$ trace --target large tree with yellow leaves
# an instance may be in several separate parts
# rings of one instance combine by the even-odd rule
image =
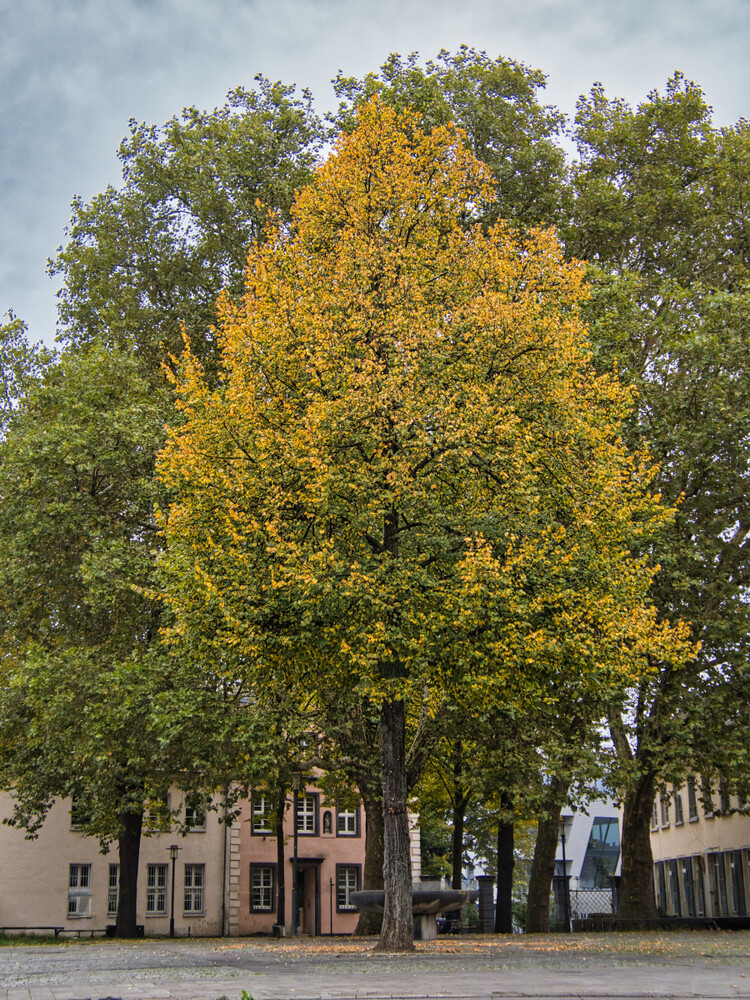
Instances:
[[[501,224],[487,231],[475,222],[492,196],[484,169],[449,126],[422,133],[418,119],[375,101],[362,108],[355,132],[343,139],[293,206],[291,223],[280,223],[263,245],[250,250],[244,298],[222,304],[219,329],[224,374],[213,388],[188,349],[177,384],[184,416],[162,456],[161,471],[177,498],[166,515],[165,593],[176,618],[170,637],[208,655],[238,648],[255,684],[289,671],[314,689],[331,678],[380,709],[386,905],[379,947],[384,951],[412,948],[405,716],[413,704],[428,710],[448,696],[479,712],[487,703],[555,704],[559,690],[615,695],[642,667],[650,650],[677,660],[687,654],[681,634],[657,623],[644,598],[653,572],[629,550],[664,521],[666,514],[642,486],[651,477],[644,457],[627,454],[617,430],[630,398],[614,379],[593,374],[578,308],[585,293],[580,265],[566,263],[553,233],[541,230],[521,239]]]

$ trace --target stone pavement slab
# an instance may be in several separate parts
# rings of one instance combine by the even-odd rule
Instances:
[[[271,941],[267,939],[151,940],[132,942],[98,941],[0,947],[0,1000],[220,1000],[241,1000],[244,992],[256,1000],[514,1000],[525,998],[640,1000],[655,998],[722,1000],[728,997],[750,998],[750,932],[673,932],[669,934],[500,937],[472,937],[420,942],[415,952],[407,955],[382,955],[372,951],[373,942],[356,939],[306,939]]]

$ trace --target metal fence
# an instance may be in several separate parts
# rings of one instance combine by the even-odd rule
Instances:
[[[567,931],[572,928],[572,921],[601,916],[611,916],[617,912],[617,898],[616,885],[605,887],[585,889],[569,889],[565,876],[557,876],[553,878],[552,893],[550,903],[550,930]]]
[[[606,888],[580,889],[570,891],[571,918],[576,919],[614,913],[614,899],[611,887]]]

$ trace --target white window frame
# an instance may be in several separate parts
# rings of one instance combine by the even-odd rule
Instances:
[[[297,806],[295,819],[298,835],[304,835],[313,836],[318,834],[318,815],[319,807],[317,793],[304,793],[297,796]]]
[[[205,913],[205,863],[191,864],[186,863],[184,867],[184,881],[183,914],[188,915],[201,914]]]
[[[67,914],[68,918],[85,918],[90,916],[91,906],[91,873],[92,865],[88,863],[70,863],[69,868],[68,893],[68,909]]]
[[[675,825],[682,825],[684,822],[684,813],[681,790],[675,785],[673,787],[674,793],[675,819]]]
[[[352,810],[337,808],[337,828],[336,830],[337,836],[354,837],[358,835],[359,831],[359,811],[357,807]]]
[[[71,831],[81,831],[90,820],[91,818],[89,814],[84,812],[82,807],[80,798],[74,795],[71,800],[70,817],[70,827]]]
[[[185,826],[192,832],[205,832],[206,828],[206,809],[202,800],[193,797],[185,799]]]
[[[275,880],[275,864],[259,864],[253,863],[250,867],[250,912],[273,912],[274,908]]]
[[[119,864],[110,863],[109,868],[109,876],[107,902],[107,915],[111,917],[116,917],[119,903],[119,876],[120,868]]]
[[[687,784],[688,800],[688,811],[689,821],[692,822],[699,820],[696,782],[694,777],[690,777]]]
[[[336,906],[337,912],[356,912],[358,907],[348,899],[351,893],[359,890],[361,877],[361,866],[356,864],[348,865],[336,865]]]
[[[251,795],[251,835],[264,836],[273,835],[273,831],[268,823],[269,810],[268,807],[268,800],[264,794],[253,792]]]
[[[164,863],[149,863],[147,867],[146,890],[146,916],[164,916],[167,912],[168,865]]]

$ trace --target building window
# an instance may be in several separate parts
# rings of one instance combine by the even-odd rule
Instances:
[[[674,792],[675,814],[675,824],[679,825],[683,824],[684,820],[683,806],[681,793],[676,786],[673,786]]]
[[[727,812],[731,810],[731,799],[725,781],[722,777],[719,782],[719,788],[720,808],[722,812]]]
[[[107,915],[113,917],[117,915],[118,904],[119,900],[119,864],[109,864],[109,876],[107,906]]]
[[[658,796],[655,795],[654,800],[653,806],[651,826],[652,830],[658,829],[659,822],[658,819]]]
[[[270,805],[268,800],[265,795],[253,792],[251,796],[251,834],[264,836],[273,835],[273,831],[270,825]]]
[[[146,816],[146,825],[149,830],[154,830],[162,832],[168,832],[171,828],[171,792],[167,791],[162,799],[154,799],[149,801]]]
[[[668,862],[668,869],[671,903],[671,914],[677,916],[682,916],[679,880],[678,875],[678,860],[672,860]]]
[[[184,914],[204,913],[205,864],[185,864],[184,896]]]
[[[91,864],[70,864],[69,871],[68,917],[88,917],[90,913],[91,887]]]
[[[71,822],[71,830],[81,830],[90,822],[91,818],[90,812],[81,801],[80,797],[74,796],[72,799],[70,812]]]
[[[670,821],[669,818],[669,801],[665,793],[660,794],[661,816],[661,823],[662,827],[668,826]]]
[[[336,865],[336,887],[337,891],[336,900],[337,912],[350,912],[358,910],[356,905],[349,900],[352,892],[359,891],[361,878],[361,865]]]
[[[359,836],[359,808],[352,809],[354,810],[342,809],[337,809],[337,836]]]
[[[186,799],[185,806],[185,824],[191,831],[202,832],[206,830],[206,817],[205,804],[198,796],[191,796]]]
[[[687,784],[688,798],[689,820],[693,821],[698,819],[698,811],[695,777],[690,777]]]
[[[727,916],[729,912],[725,868],[723,855],[719,853],[708,854],[710,869],[710,877],[713,908],[713,916]]]
[[[318,795],[313,793],[307,793],[298,796],[297,800],[296,819],[296,828],[298,834],[309,835],[316,835],[318,831]]]
[[[274,908],[275,865],[250,864],[250,908],[251,912],[272,912]]]
[[[704,814],[705,817],[713,817],[714,813],[714,808],[711,785],[709,781],[703,779],[701,788]]]
[[[147,915],[165,915],[167,911],[167,880],[168,864],[148,864],[147,869],[146,910]]]
[[[656,882],[657,902],[658,912],[661,917],[667,915],[667,895],[665,869],[664,862],[656,862]]]
[[[745,891],[742,859],[742,855],[741,851],[734,851],[727,854],[727,859],[731,879],[733,910],[733,913],[742,917],[746,916]]]
[[[595,817],[592,823],[590,836],[580,874],[579,887],[584,888],[610,887],[611,877],[615,872],[620,852],[620,844],[619,821],[617,817]]]
[[[695,888],[693,874],[692,858],[683,858],[680,862],[682,874],[682,879],[683,891],[686,903],[687,917],[697,917],[695,902]]]
[[[693,856],[693,863],[694,884],[696,899],[696,916],[701,917],[706,915],[705,894],[702,858]]]

